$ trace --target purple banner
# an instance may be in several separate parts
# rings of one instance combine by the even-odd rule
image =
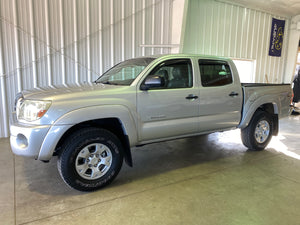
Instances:
[[[285,20],[281,20],[273,18],[272,19],[272,25],[271,30],[270,41],[269,54],[270,56],[281,57],[281,53],[283,44],[284,31],[285,25]]]

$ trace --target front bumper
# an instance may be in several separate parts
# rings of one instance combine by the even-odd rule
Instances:
[[[22,156],[29,157],[43,161],[47,161],[51,159],[57,145],[59,141],[63,135],[72,125],[34,125],[19,123],[15,117],[11,117],[11,121],[10,132],[11,133],[10,140],[11,147],[14,154]]]
[[[51,126],[49,125],[25,125],[17,123],[15,123],[10,126],[10,134],[11,132],[10,141],[11,147],[14,154],[33,158],[37,159],[39,155],[40,150],[44,140]]]

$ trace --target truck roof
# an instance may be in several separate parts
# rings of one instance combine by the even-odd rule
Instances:
[[[229,58],[219,56],[205,55],[199,54],[195,54],[179,53],[175,53],[173,54],[160,54],[144,56],[140,57],[135,57],[138,58],[153,58],[158,59],[156,58],[161,58],[184,57],[194,57],[206,59],[224,60],[232,60]]]

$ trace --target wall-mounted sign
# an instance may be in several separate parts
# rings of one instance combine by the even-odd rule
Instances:
[[[272,56],[280,57],[281,55],[283,43],[284,32],[285,24],[285,20],[281,20],[273,18],[272,19],[272,23],[270,39],[269,55]]]

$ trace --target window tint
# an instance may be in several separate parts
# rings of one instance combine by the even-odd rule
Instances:
[[[191,61],[188,59],[174,59],[172,60],[164,61],[151,71],[148,77],[150,76],[157,75],[161,77],[163,81],[163,83],[161,87],[155,89],[177,88],[187,88],[192,87],[193,83],[193,78]]]
[[[227,85],[232,83],[232,76],[231,71],[229,66],[226,61],[206,60],[199,60],[199,64],[201,77],[202,86],[204,87],[219,86]]]

